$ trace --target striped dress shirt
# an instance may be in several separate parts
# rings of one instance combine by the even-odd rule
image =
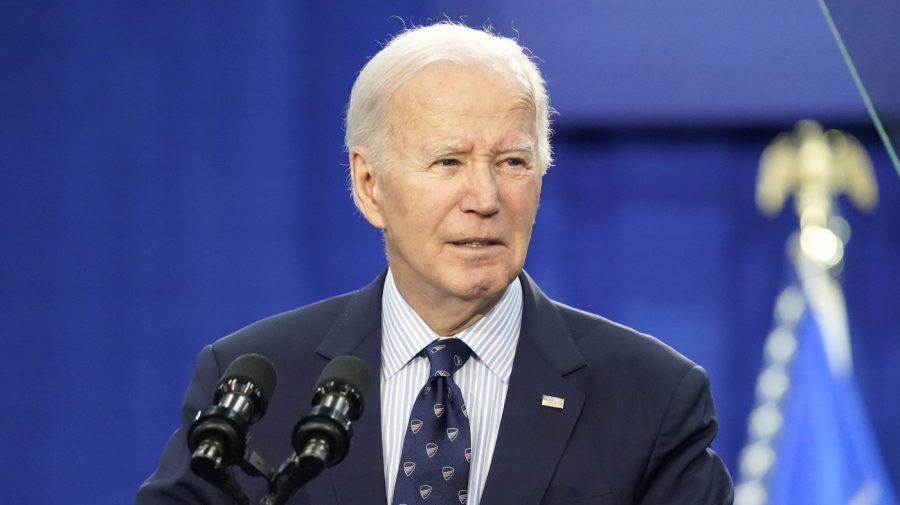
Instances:
[[[522,289],[518,277],[510,284],[497,304],[481,320],[454,336],[460,339],[473,350],[472,357],[453,376],[464,398],[469,415],[472,452],[469,481],[468,505],[478,505],[490,467],[505,402],[512,365],[521,327],[522,309]],[[385,483],[389,505],[392,499],[406,427],[416,397],[427,381],[430,368],[428,359],[418,353],[435,339],[440,338],[413,310],[398,291],[389,270],[385,281],[382,298],[382,362],[381,379],[382,435]]]

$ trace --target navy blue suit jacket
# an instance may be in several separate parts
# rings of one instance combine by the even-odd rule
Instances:
[[[483,505],[668,504],[732,504],[732,482],[722,462],[709,448],[718,428],[705,371],[657,340],[597,316],[558,303],[546,297],[526,274],[522,274],[524,316],[494,456],[481,501]],[[279,372],[278,386],[265,417],[251,428],[249,445],[276,467],[291,453],[290,433],[297,420],[307,412],[315,381],[330,358],[351,353],[368,363],[375,374],[363,417],[353,425],[355,433],[348,457],[297,492],[289,504],[342,505],[386,503],[382,448],[378,373],[380,366],[382,276],[361,290],[259,321],[203,349],[183,404],[182,425],[167,443],[158,468],[137,493],[138,505],[183,504],[229,504],[225,494],[191,474],[185,433],[195,414],[211,403],[215,386],[227,364],[244,353],[255,352],[269,357]],[[266,492],[262,478],[251,479],[236,471],[243,488],[255,503]],[[541,406],[542,394],[565,398],[563,410]]]

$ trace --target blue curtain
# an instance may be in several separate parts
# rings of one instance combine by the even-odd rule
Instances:
[[[385,266],[380,236],[355,212],[347,192],[340,116],[356,73],[382,41],[406,22],[467,13],[440,3],[406,2],[336,10],[318,2],[240,3],[60,3],[5,2],[0,11],[0,213],[3,235],[0,262],[0,321],[4,335],[0,359],[6,402],[0,426],[0,474],[14,485],[3,494],[9,503],[127,503],[142,480],[154,469],[162,444],[178,423],[179,403],[198,351],[203,345],[259,318],[362,286]],[[716,446],[733,470],[741,446],[773,300],[779,287],[784,241],[795,224],[788,214],[771,221],[758,215],[752,202],[756,165],[765,143],[791,123],[737,118],[726,127],[648,127],[623,119],[620,126],[588,110],[573,122],[560,115],[555,140],[557,162],[548,175],[526,267],[551,296],[657,335],[709,369],[722,426]],[[900,380],[900,329],[896,317],[900,295],[900,185],[868,128],[857,129],[874,155],[882,193],[882,207],[870,217],[845,209],[853,230],[844,275],[859,383],[895,486],[900,485],[900,408],[895,397]],[[469,11],[476,26],[496,8],[495,25],[513,10],[513,2],[493,2]],[[548,72],[551,89],[575,75]],[[547,61],[578,57],[561,47]],[[563,96],[559,103],[576,103],[578,96]]]

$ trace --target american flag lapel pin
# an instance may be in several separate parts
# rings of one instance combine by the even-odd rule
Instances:
[[[564,407],[564,398],[557,397],[548,395],[542,395],[541,406],[557,409],[561,411]]]

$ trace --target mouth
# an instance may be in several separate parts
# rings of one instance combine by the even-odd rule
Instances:
[[[450,242],[456,246],[477,249],[493,246],[500,245],[503,243],[498,240],[479,238],[472,238],[470,239],[464,239]]]

